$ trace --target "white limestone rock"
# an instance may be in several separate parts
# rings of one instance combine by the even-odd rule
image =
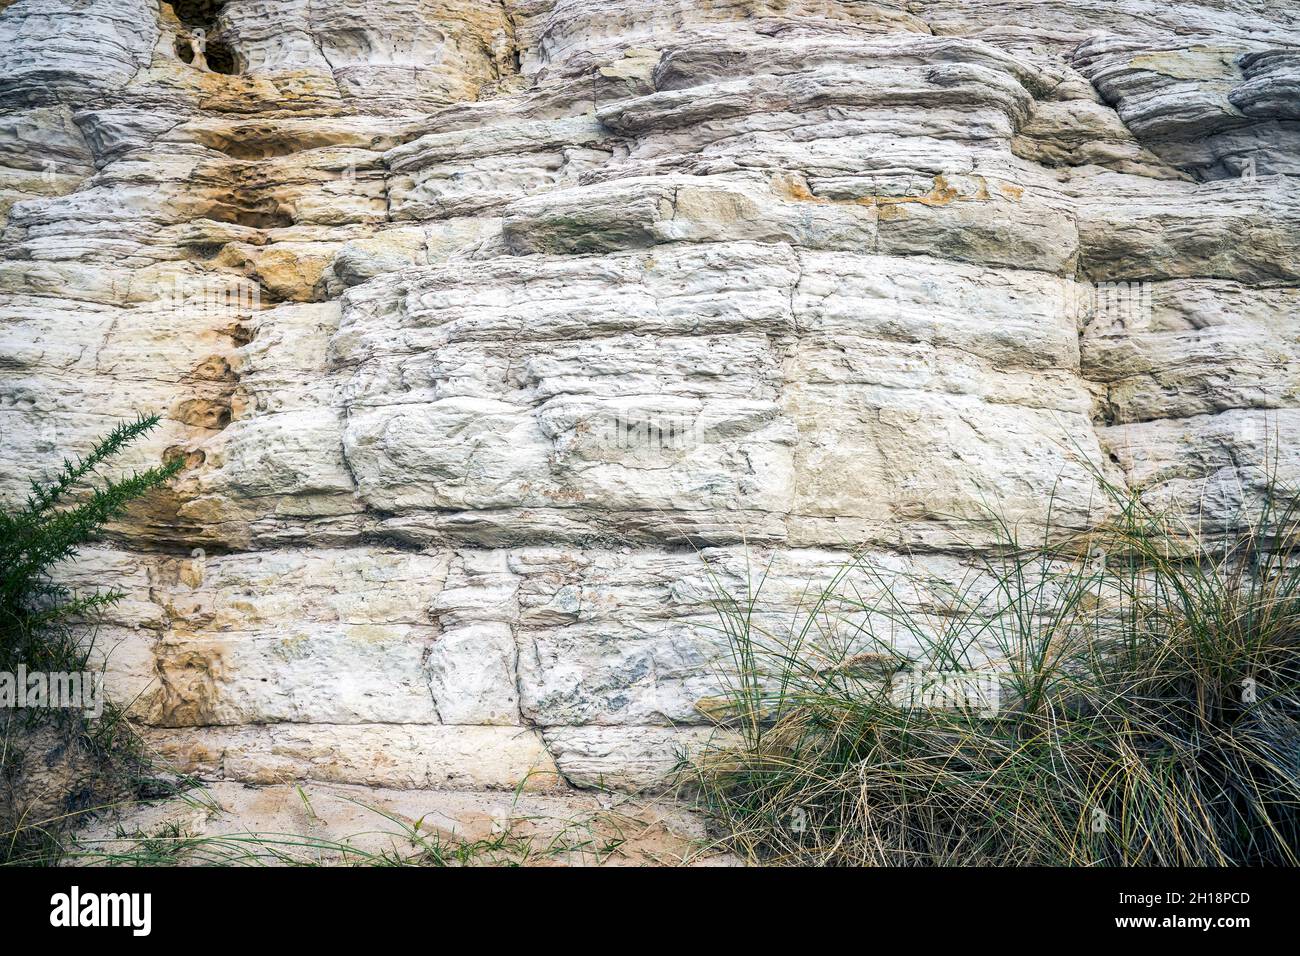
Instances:
[[[360,784],[401,789],[500,790],[551,790],[560,784],[554,762],[537,732],[525,728],[436,725],[298,725],[281,723],[267,726],[153,731],[147,737],[173,769],[205,779],[267,785],[294,780]]]
[[[1107,514],[1103,477],[1216,533],[1239,527],[1273,475],[1294,479],[1297,420],[1297,14],[1289,5],[1139,0],[762,0],[458,0],[454,3],[228,0],[217,9],[126,0],[13,0],[0,8],[0,490],[6,504],[123,417],[158,410],[164,425],[116,464],[127,470],[181,455],[188,468],[65,573],[82,586],[117,584],[129,594],[103,626],[110,685],[179,765],[215,779],[263,783],[302,779],[398,788],[659,787],[681,750],[715,740],[726,665],[704,560],[727,590],[745,593],[750,558],[771,569],[763,622],[788,621],[809,583],[829,580],[857,548],[912,607],[936,600],[907,577],[957,581],[991,552],[990,508],[1036,536],[1051,504],[1057,532],[1088,529]],[[884,619],[843,609],[845,621],[915,651]]]

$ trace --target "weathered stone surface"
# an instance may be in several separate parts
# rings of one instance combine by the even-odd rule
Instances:
[[[664,786],[682,760],[699,754],[711,746],[727,744],[726,735],[716,729],[651,727],[631,729],[592,727],[553,728],[544,735],[548,747],[564,770],[566,781],[580,788],[605,788],[638,791],[653,791]]]
[[[437,725],[311,725],[277,724],[265,727],[215,728],[149,732],[147,739],[172,768],[207,779],[270,784],[302,779],[393,788],[482,790],[523,788],[533,790],[555,789],[559,784],[554,762],[537,731],[524,728]]]
[[[738,594],[766,569],[761,622],[779,631],[807,592],[859,552],[906,603],[925,608],[938,599],[905,583],[908,571],[953,584],[972,573],[992,542],[988,508],[1036,534],[1051,504],[1058,530],[1087,528],[1103,516],[1102,478],[1176,508],[1206,529],[1230,528],[1255,504],[1267,475],[1300,477],[1296,459],[1300,18],[1291,5],[1091,0],[772,0],[459,0],[455,3],[263,0],[173,6],[148,0],[15,0],[0,9],[0,487],[6,501],[121,418],[157,409],[166,423],[121,463],[128,469],[182,454],[190,466],[169,491],[139,507],[69,573],[78,584],[116,583],[129,593],[100,633],[112,687],[178,765],[220,780],[268,784],[296,778],[394,788],[657,787],[679,751],[708,741],[726,660],[709,578]],[[884,618],[840,607],[843,626],[905,644]]]
[[[255,863],[262,865],[352,865],[380,858],[435,863],[420,856],[441,850],[447,865],[739,866],[739,858],[716,851],[700,820],[669,802],[603,795],[394,789],[326,784],[254,786],[215,782],[183,801],[176,800],[126,807],[78,833],[76,849],[84,862],[95,863],[112,855],[139,852],[143,840],[174,853],[178,864]],[[249,834],[265,835],[259,846]],[[454,854],[464,847],[465,860]]]

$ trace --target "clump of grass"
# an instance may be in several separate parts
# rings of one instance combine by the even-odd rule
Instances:
[[[687,777],[735,850],[767,863],[846,865],[1294,865],[1300,853],[1300,567],[1295,558],[1300,519],[1296,497],[1273,487],[1260,514],[1237,533],[1210,538],[1109,485],[1115,516],[1088,535],[1053,533],[1026,545],[1006,522],[996,522],[1002,546],[957,586],[888,578],[862,558],[849,562],[787,628],[765,624],[757,593],[718,594],[717,607],[732,653],[724,713],[734,738],[691,762]],[[968,678],[994,671],[999,697],[958,706],[918,706],[914,695],[898,692],[920,669]],[[940,612],[923,611],[903,597],[922,585],[944,595]]]

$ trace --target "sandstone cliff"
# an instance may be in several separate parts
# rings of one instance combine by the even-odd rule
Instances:
[[[781,609],[860,546],[880,568],[911,566],[955,580],[987,540],[970,521],[990,504],[1032,529],[1052,496],[1063,528],[1097,521],[1099,472],[1214,527],[1237,522],[1270,468],[1293,480],[1300,418],[1300,11],[1293,2],[1098,0],[388,0],[0,0],[0,494],[21,495],[27,478],[138,410],[165,412],[167,426],[138,459],[186,455],[185,477],[80,563],[81,580],[117,580],[132,593],[101,633],[117,698],[130,701],[164,754],[210,779],[263,783],[300,778],[385,788],[480,789],[651,783],[705,728],[718,640],[700,548],[732,587],[770,565],[764,600]]]

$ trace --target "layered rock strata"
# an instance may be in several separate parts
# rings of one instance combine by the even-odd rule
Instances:
[[[874,569],[960,581],[993,538],[976,521],[991,506],[1030,532],[1052,514],[1059,529],[1086,528],[1104,512],[1103,477],[1216,529],[1241,521],[1269,475],[1295,479],[1300,418],[1300,13],[1291,2],[703,0],[225,0],[15,0],[0,4],[0,494],[20,497],[28,479],[138,410],[162,411],[166,424],[127,466],[184,455],[185,475],[82,558],[75,581],[119,583],[131,593],[100,632],[113,683],[169,759],[210,779],[263,783],[300,779],[391,788],[652,786],[681,749],[708,736],[721,644],[713,602],[716,584],[740,592],[766,568],[762,605],[776,619],[858,550]],[[900,600],[924,607],[932,597],[900,586]]]

